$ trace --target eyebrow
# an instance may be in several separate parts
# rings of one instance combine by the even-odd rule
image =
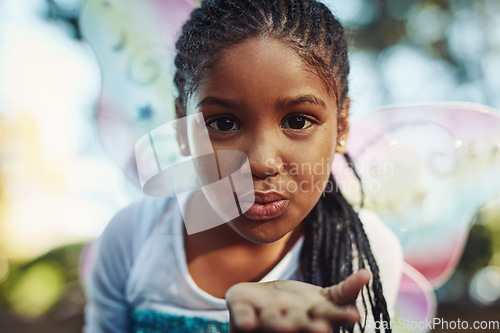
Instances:
[[[210,96],[206,97],[197,104],[197,108],[201,108],[205,107],[209,105],[217,105],[226,108],[234,108],[239,106],[240,105],[236,102],[232,100],[219,98],[217,97]]]
[[[324,101],[312,94],[306,94],[291,98],[280,99],[276,103],[276,109],[284,109],[299,105],[303,103],[309,103],[315,105],[319,107],[323,110],[326,110],[326,105]],[[240,104],[234,101],[229,99],[225,99],[212,96],[208,96],[203,99],[197,104],[197,108],[201,108],[205,107],[209,105],[217,105],[226,108],[235,108],[240,106]]]
[[[326,105],[324,101],[312,94],[304,94],[306,95],[302,95],[289,99],[282,99],[277,101],[276,106],[277,109],[284,109],[299,105],[303,103],[309,103],[315,105],[319,107],[323,110],[326,110]]]

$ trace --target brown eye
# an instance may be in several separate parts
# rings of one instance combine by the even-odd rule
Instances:
[[[282,127],[286,128],[297,129],[301,129],[308,128],[312,123],[308,118],[304,116],[297,115],[288,118],[284,121]]]
[[[221,117],[216,119],[215,119],[207,123],[207,125],[214,129],[214,130],[224,132],[236,130],[240,128],[236,121],[229,117]]]

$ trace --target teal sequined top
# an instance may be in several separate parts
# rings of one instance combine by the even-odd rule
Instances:
[[[229,329],[228,323],[210,320],[202,318],[173,315],[149,310],[134,310],[131,315],[132,317],[132,332],[137,333],[162,333],[166,332],[171,333],[227,333]]]

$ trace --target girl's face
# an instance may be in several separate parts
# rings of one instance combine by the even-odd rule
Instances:
[[[247,212],[228,223],[231,228],[246,239],[258,243],[267,243],[276,241],[295,229],[312,209],[324,190],[331,171],[331,166],[337,143],[337,111],[336,97],[332,91],[328,91],[325,82],[286,44],[271,38],[257,38],[244,41],[224,51],[215,63],[204,74],[197,91],[188,99],[188,114],[202,112],[214,150],[236,150],[247,154],[250,165],[255,193],[255,203]]]

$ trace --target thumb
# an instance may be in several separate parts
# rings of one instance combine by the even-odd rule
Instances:
[[[371,278],[371,273],[365,269],[361,269],[354,273],[349,276],[343,281],[338,284],[325,288],[320,292],[327,297],[334,303],[338,305],[346,305],[354,303],[363,287],[368,284]]]

